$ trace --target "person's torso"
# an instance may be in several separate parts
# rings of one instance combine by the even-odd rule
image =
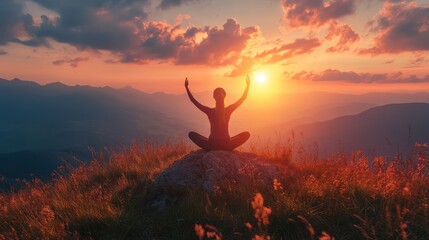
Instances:
[[[231,114],[231,113],[228,108],[221,109],[211,108],[207,115],[209,119],[210,125],[210,134],[209,139],[230,139],[228,126],[229,125],[229,121]]]

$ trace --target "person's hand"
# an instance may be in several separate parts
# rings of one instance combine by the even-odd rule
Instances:
[[[247,85],[250,85],[250,80],[249,75],[247,75],[246,82]]]
[[[187,88],[189,84],[187,77],[186,76],[185,83],[185,87]]]

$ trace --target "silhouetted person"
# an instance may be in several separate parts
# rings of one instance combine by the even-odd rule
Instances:
[[[196,100],[191,93],[188,87],[189,83],[187,77],[185,80],[185,86],[188,95],[192,103],[199,109],[207,115],[210,123],[210,136],[207,138],[195,132],[190,132],[189,137],[196,145],[203,149],[208,151],[213,150],[233,150],[247,141],[250,136],[250,132],[243,132],[233,137],[230,137],[228,127],[230,117],[233,111],[237,109],[243,102],[246,98],[250,87],[250,80],[247,75],[246,81],[247,85],[242,97],[235,103],[225,107],[225,101],[226,93],[223,88],[216,88],[213,92],[213,97],[216,102],[216,108],[210,108],[203,105]]]

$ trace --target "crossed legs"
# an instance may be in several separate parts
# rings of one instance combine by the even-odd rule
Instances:
[[[208,138],[205,137],[195,132],[191,131],[188,135],[191,140],[199,147],[206,150],[210,150],[210,146]]]
[[[250,133],[246,131],[239,134],[229,139],[209,139],[195,132],[190,132],[188,135],[191,140],[198,146],[203,149],[208,151],[213,150],[226,150],[230,151],[238,147],[246,142],[250,137]]]

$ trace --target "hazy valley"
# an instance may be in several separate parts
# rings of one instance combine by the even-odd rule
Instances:
[[[59,83],[40,85],[34,82],[15,79],[11,81],[0,79],[0,107],[3,113],[0,122],[0,174],[13,178],[27,176],[31,173],[44,178],[64,160],[71,161],[73,155],[85,161],[91,158],[89,147],[99,151],[105,147],[119,148],[144,139],[160,140],[171,139],[186,139],[188,131],[195,130],[205,135],[209,134],[209,126],[205,116],[194,107],[185,94],[176,95],[161,93],[148,94],[129,87],[118,89],[107,87],[99,88],[87,86],[69,86]],[[374,93],[359,95],[315,92],[311,93],[272,95],[271,104],[267,104],[250,94],[245,103],[231,117],[230,132],[231,136],[247,129],[252,133],[252,141],[279,141],[278,135],[287,136],[293,129],[297,141],[310,149],[316,140],[321,155],[328,155],[334,151],[349,151],[361,149],[376,154],[381,153],[390,155],[399,152],[404,153],[417,141],[429,142],[429,104],[401,104],[382,106],[393,103],[429,102],[429,93],[400,94],[390,93]],[[210,92],[194,94],[202,103],[212,107],[213,101]],[[238,99],[238,95],[228,96],[227,103],[231,103]]]

